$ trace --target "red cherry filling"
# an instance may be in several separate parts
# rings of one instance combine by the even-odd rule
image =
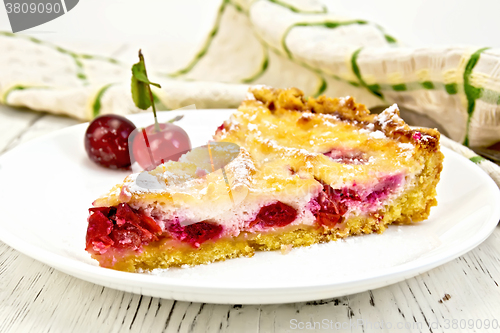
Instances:
[[[182,226],[177,222],[173,223],[168,227],[168,231],[178,239],[184,242],[186,242],[197,248],[203,243],[211,239],[218,238],[222,233],[223,229],[221,225],[214,223],[202,221],[197,223],[191,224],[186,226]]]
[[[325,226],[330,228],[334,226],[341,221],[342,217],[347,211],[347,206],[340,200],[338,195],[337,190],[332,189],[329,185],[323,184],[323,190],[316,199],[320,207],[316,214],[317,221],[320,225]]]
[[[228,130],[228,126],[227,126],[226,122],[224,122],[219,126],[218,126],[216,130],[215,135],[220,135],[224,133],[224,131],[227,131]]]
[[[389,175],[382,178],[379,183],[374,186],[369,190],[345,188],[339,189],[334,189],[320,181],[323,186],[323,190],[315,200],[318,203],[319,207],[315,213],[318,223],[325,226],[332,227],[341,221],[342,217],[347,212],[348,207],[355,206],[362,207],[367,210],[373,212],[374,207],[376,208],[379,203],[386,198],[400,186],[404,179],[404,174],[398,174],[394,175]]]
[[[393,175],[389,175],[384,177],[374,186],[369,190],[355,190],[347,188],[333,190],[331,195],[335,200],[343,202],[362,202],[368,204],[374,204],[380,201],[385,199],[400,186],[404,180],[404,175],[400,174]]]
[[[225,123],[222,123],[219,127],[218,125],[216,132],[220,132],[224,130],[225,128]]]
[[[110,234],[113,228],[113,223],[109,220],[107,216],[100,211],[94,211],[89,218],[89,223],[87,232],[86,243],[86,249],[89,250],[93,249],[94,251],[102,253],[106,252],[107,248],[111,246],[114,242],[108,235]]]
[[[276,227],[283,227],[291,223],[296,219],[297,213],[294,208],[279,201],[278,202],[262,207],[254,221],[250,222],[250,227],[257,225],[265,228]]]
[[[161,228],[149,217],[138,211],[133,209],[127,203],[122,203],[115,207],[98,207],[89,209],[90,215],[88,219],[89,222],[86,239],[86,247],[87,251],[93,251],[102,254],[106,252],[110,247],[121,249],[141,250],[143,245],[145,245],[152,241],[156,241],[162,232]]]
[[[338,163],[359,165],[360,164],[366,164],[367,160],[364,153],[360,151],[354,150],[350,150],[332,149],[332,150],[323,154]]]

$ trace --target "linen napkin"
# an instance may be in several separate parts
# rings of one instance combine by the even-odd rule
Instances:
[[[414,48],[402,46],[379,25],[363,20],[342,17],[330,12],[319,2],[312,0],[221,0],[213,18],[213,23],[194,55],[178,68],[173,69],[167,64],[157,64],[149,70],[151,79],[161,84],[161,89],[153,88],[160,109],[174,109],[195,103],[198,108],[236,108],[245,96],[249,85],[264,84],[276,87],[299,87],[307,95],[352,96],[369,107],[396,104],[433,118],[445,128],[452,140],[443,139],[442,144],[469,158],[487,171],[500,187],[500,167],[479,157],[460,144],[475,146],[488,146],[500,140],[500,49],[453,46]],[[64,45],[57,45],[26,35],[0,32],[0,103],[89,120],[106,113],[127,114],[141,111],[135,107],[130,94],[130,63],[98,54],[93,55],[76,52]]]

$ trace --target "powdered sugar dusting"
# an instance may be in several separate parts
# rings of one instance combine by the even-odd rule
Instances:
[[[398,116],[398,108],[396,104],[394,104],[386,109],[376,117],[376,121],[381,125],[382,130],[386,130],[387,127],[389,123],[400,124],[404,121]]]
[[[249,157],[246,152],[242,153],[228,165],[229,170],[233,175],[233,186],[235,187],[241,185],[245,186],[250,188],[251,184],[251,174],[256,171],[255,166],[251,159]]]
[[[398,143],[399,148],[402,149],[401,155],[408,159],[412,157],[415,150],[415,146],[413,144],[409,143]]]
[[[375,131],[371,133],[370,132],[369,136],[375,139],[382,139],[387,138],[386,136],[383,132],[379,131]]]
[[[350,99],[352,97],[348,96],[344,96],[346,97],[342,97],[338,99],[339,106],[345,106],[346,102],[346,100]]]
[[[261,142],[261,143],[273,148],[273,149],[282,153],[283,155],[288,156],[293,156],[295,157],[301,155],[304,157],[314,157],[320,155],[317,153],[313,153],[304,149],[295,148],[287,147],[280,145],[274,140],[270,139],[257,138],[257,141]]]
[[[247,128],[251,131],[256,131],[258,130],[258,126],[254,124],[251,124],[251,123],[247,125]]]

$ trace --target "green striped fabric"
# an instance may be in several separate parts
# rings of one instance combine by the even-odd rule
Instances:
[[[314,0],[220,0],[209,14],[212,24],[207,29],[199,45],[192,45],[195,51],[185,57],[185,63],[172,70],[158,62],[148,70],[161,85],[162,89],[155,90],[155,96],[162,109],[169,110],[196,103],[197,108],[221,108],[236,107],[245,96],[249,84],[262,84],[279,87],[295,86],[303,90],[305,95],[352,96],[369,107],[398,104],[428,115],[442,125],[454,141],[473,146],[488,146],[500,140],[500,76],[496,70],[500,65],[500,52],[496,49],[473,47],[448,47],[418,48],[404,47],[380,25],[354,17],[343,18],[328,10],[322,3]],[[48,112],[61,113],[77,118],[87,120],[104,113],[124,114],[138,112],[130,98],[130,64],[104,54],[79,53],[64,44],[58,45],[28,35],[0,32],[0,47],[3,59],[18,59],[0,62],[0,103]],[[486,162],[472,155],[471,160],[481,166]],[[168,54],[159,53],[154,58],[167,60]],[[166,52],[176,52],[171,47],[165,47]]]

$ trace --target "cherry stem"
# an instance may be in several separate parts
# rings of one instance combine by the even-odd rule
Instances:
[[[158,132],[160,131],[160,127],[157,118],[156,109],[152,92],[150,85],[148,83],[148,90],[151,101],[153,113],[154,114],[155,126],[155,131]]]
[[[154,99],[151,88],[149,83],[148,82],[147,87],[151,103],[154,116],[155,124],[155,131],[158,132],[160,131],[160,127],[157,118],[156,109]],[[143,63],[146,76],[147,79],[147,73],[146,66],[142,52],[142,50],[139,50],[139,57],[141,62]]]

